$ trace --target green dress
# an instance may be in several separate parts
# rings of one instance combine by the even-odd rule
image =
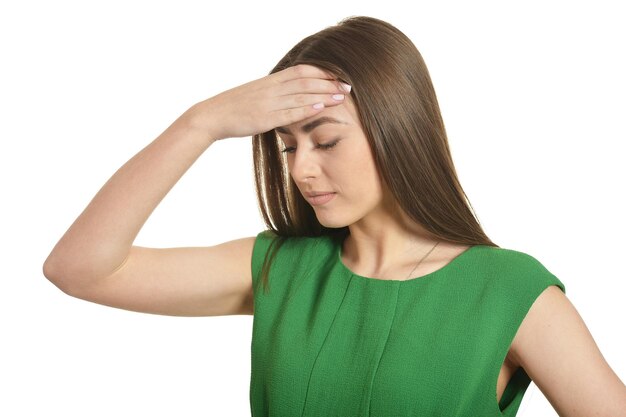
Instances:
[[[252,257],[254,308],[251,359],[250,405],[253,417],[462,417],[515,416],[530,380],[522,367],[513,375],[498,404],[496,392],[497,378],[512,341],[521,323],[534,301],[548,286],[555,285],[565,292],[562,282],[533,257],[520,251],[481,245],[471,246],[442,268],[423,276],[403,281],[371,278],[353,274],[342,262],[341,255],[343,236],[289,237],[275,256],[269,275],[269,292],[265,293],[260,280],[261,266],[274,234],[267,230],[257,234]]]

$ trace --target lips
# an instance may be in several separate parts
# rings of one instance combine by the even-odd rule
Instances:
[[[333,199],[336,193],[332,192],[312,192],[310,193],[305,193],[307,199],[311,205],[321,205],[326,203]]]

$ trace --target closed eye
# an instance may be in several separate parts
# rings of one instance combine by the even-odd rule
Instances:
[[[338,139],[326,144],[319,144],[318,147],[324,149],[329,149],[335,146],[339,141],[339,139]],[[295,147],[286,147],[280,152],[288,153],[292,153],[295,151]]]
[[[321,143],[317,145],[318,148],[323,149],[329,149],[336,145],[338,142],[339,144],[339,139],[336,139],[331,142],[325,143]]]

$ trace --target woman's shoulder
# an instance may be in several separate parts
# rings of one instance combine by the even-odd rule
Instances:
[[[288,276],[299,273],[298,271],[310,269],[326,264],[336,253],[337,243],[332,236],[325,235],[317,236],[282,236],[272,230],[267,229],[258,233],[253,249],[252,260],[253,277],[259,274],[263,265],[267,261],[271,262],[272,268],[280,275]]]
[[[528,284],[542,284],[549,283],[560,286],[564,290],[564,284],[549,270],[544,261],[540,261],[538,256],[529,251],[509,248],[486,245],[478,245],[472,249],[475,251],[474,260],[479,270],[489,276],[502,283],[509,282],[517,286],[521,281]]]
[[[505,247],[485,245],[477,245],[474,249],[480,256],[486,260],[488,259],[492,265],[510,265],[514,264],[517,267],[545,267],[538,259],[529,252]]]
[[[332,240],[337,238],[338,234],[324,234],[317,236],[295,235],[282,235],[277,231],[270,229],[266,229],[261,231],[257,234],[257,238],[260,238],[266,240],[281,240],[299,243],[304,242],[311,242],[323,240]]]
[[[255,245],[263,246],[268,248],[274,242],[280,244],[281,251],[286,251],[303,250],[324,247],[332,247],[338,243],[337,236],[332,234],[328,234],[316,236],[293,236],[281,235],[277,232],[270,229],[266,229],[257,234]]]

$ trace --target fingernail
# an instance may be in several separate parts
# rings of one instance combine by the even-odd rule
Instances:
[[[334,100],[343,100],[344,98],[344,94],[336,94],[332,95],[332,97]]]
[[[343,82],[340,82],[340,83],[342,87],[346,92],[350,92],[351,90],[351,85],[348,84]]]
[[[321,101],[320,103],[317,103],[312,106],[315,109],[320,109],[324,107],[324,105]]]

